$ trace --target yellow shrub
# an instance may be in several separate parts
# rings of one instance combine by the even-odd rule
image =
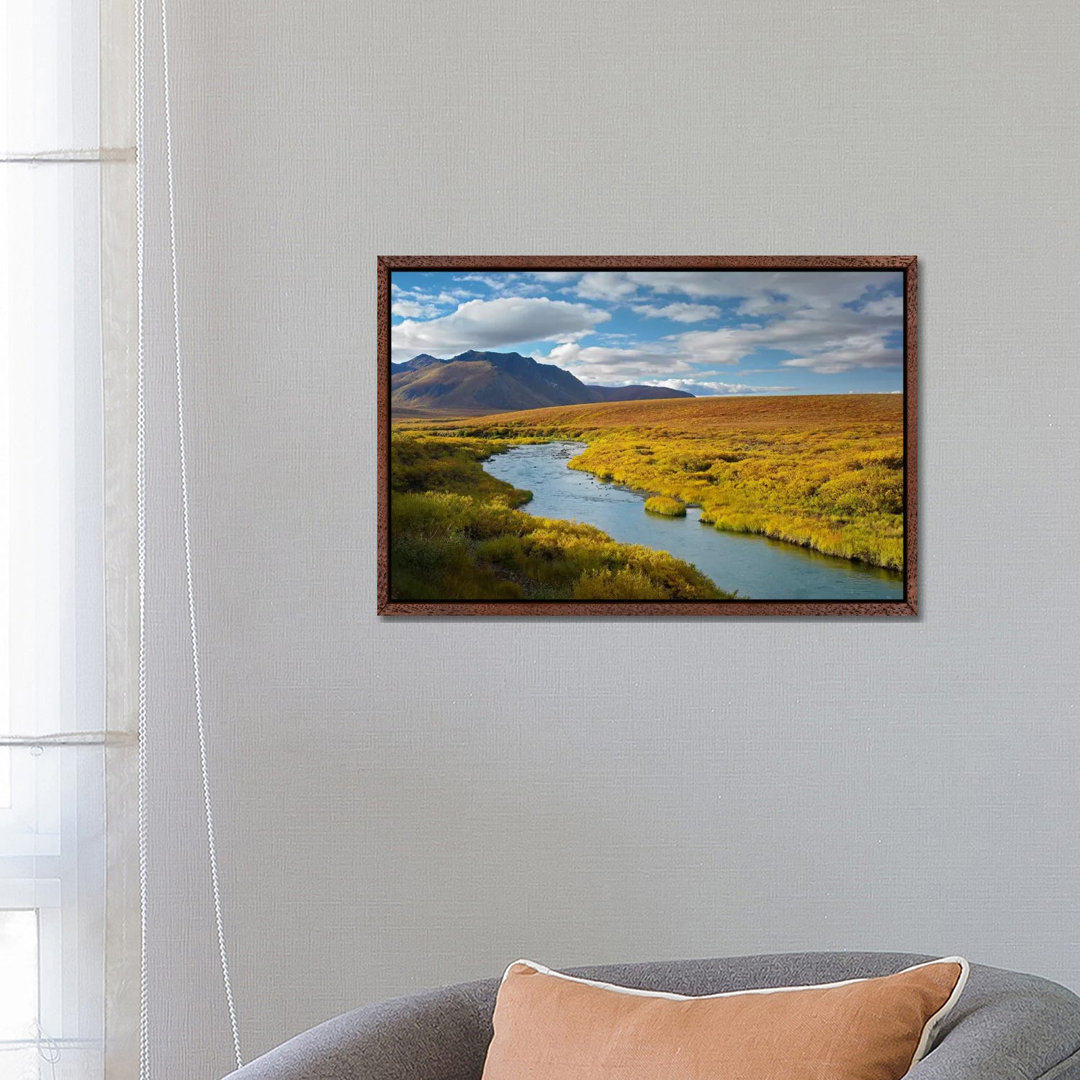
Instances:
[[[684,503],[677,499],[664,496],[654,496],[647,499],[644,504],[644,509],[648,512],[659,515],[671,517],[686,517],[686,507]]]
[[[489,443],[441,438],[418,438],[411,435],[393,442],[390,518],[390,590],[396,600],[597,599],[731,599],[734,594],[723,591],[691,565],[663,552],[635,545],[618,544],[592,525],[533,517],[512,507],[530,496],[484,473],[480,462],[501,447]],[[455,490],[411,490],[423,482],[448,485]]]

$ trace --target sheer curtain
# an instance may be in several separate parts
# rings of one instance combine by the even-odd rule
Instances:
[[[124,518],[133,430],[105,435],[105,415],[123,416],[128,398],[130,322],[128,202],[127,72],[107,67],[125,56],[123,6],[108,0],[7,0],[0,18],[4,59],[0,181],[0,331],[4,357],[0,414],[0,601],[3,605],[0,725],[0,1080],[94,1078],[106,1075],[106,1015],[114,1016],[125,1046],[131,1008],[123,988],[131,972],[130,777],[133,765],[127,665],[121,662],[106,686],[106,654],[130,656],[130,562],[126,529],[105,521],[110,499]],[[110,1077],[128,1074],[127,1051],[117,1048]]]

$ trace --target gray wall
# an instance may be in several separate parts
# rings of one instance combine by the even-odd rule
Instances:
[[[250,1055],[339,1010],[413,988],[496,973],[521,954],[554,964],[794,949],[865,948],[950,952],[1080,985],[1077,651],[1080,609],[1071,537],[1080,507],[1077,467],[1077,64],[1080,10],[1074,3],[892,2],[470,0],[388,3],[194,0],[173,6],[173,75],[196,580],[224,903],[243,1040]],[[378,621],[375,608],[374,268],[377,253],[915,253],[921,258],[921,611],[919,620]],[[154,1029],[158,1075],[212,1077],[230,1065],[212,932],[187,666],[168,370],[152,384],[152,589]],[[169,330],[159,279],[151,306],[157,362],[168,367]],[[158,215],[150,253],[164,256]]]

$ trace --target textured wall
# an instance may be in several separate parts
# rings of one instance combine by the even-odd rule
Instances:
[[[1077,651],[1080,579],[1069,541],[1080,508],[1075,427],[1080,396],[1076,171],[1079,9],[1073,2],[892,2],[453,0],[390,3],[190,0],[173,11],[173,72],[194,544],[223,889],[242,1033],[250,1055],[341,1009],[417,987],[495,973],[523,953],[551,964],[811,948],[869,948],[955,953],[1080,985]],[[377,253],[915,253],[921,258],[921,617],[916,621],[377,621],[374,613],[374,272]],[[213,943],[186,665],[168,374],[152,385],[152,699],[155,709],[155,1030],[159,1075],[210,1078],[230,1063]],[[157,292],[150,308],[162,364],[171,333]]]

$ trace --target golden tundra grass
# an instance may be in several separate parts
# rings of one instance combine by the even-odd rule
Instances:
[[[401,430],[505,441],[572,439],[587,442],[587,449],[569,465],[610,481],[685,504],[701,505],[703,523],[722,530],[761,534],[835,555],[897,570],[903,569],[903,472],[902,395],[895,394],[669,399],[569,406],[517,412],[449,422],[405,421]]]
[[[647,498],[643,507],[647,512],[663,516],[674,517],[686,517],[686,505],[678,499],[660,495]]]
[[[643,546],[619,544],[591,525],[535,517],[516,509],[532,496],[485,473],[480,462],[513,442],[395,430],[391,438],[390,581],[393,600],[500,600],[521,598],[543,600],[697,600],[733,598],[688,563]]]

